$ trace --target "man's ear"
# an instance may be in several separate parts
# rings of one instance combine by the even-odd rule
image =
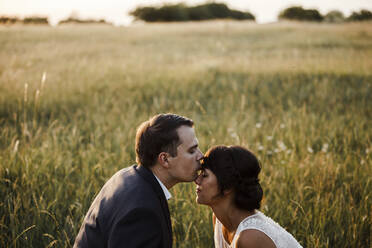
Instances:
[[[158,156],[158,163],[162,166],[166,168],[170,167],[169,166],[168,156],[169,154],[165,152],[161,152]]]

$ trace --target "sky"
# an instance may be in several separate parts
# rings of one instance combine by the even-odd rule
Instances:
[[[38,15],[39,16],[48,16],[49,22],[53,25],[57,24],[59,20],[69,17],[72,13],[77,17],[81,18],[104,19],[116,25],[127,25],[131,23],[132,19],[127,13],[139,6],[160,5],[164,3],[178,3],[182,2],[188,5],[195,5],[204,3],[208,0],[136,0],[132,1],[128,0],[0,0],[0,16],[14,16],[21,17]],[[372,0],[218,0],[213,2],[226,3],[230,8],[250,12],[255,15],[257,23],[267,23],[276,21],[279,12],[284,9],[291,6],[301,6],[305,8],[314,8],[319,10],[322,14],[326,14],[329,10],[341,10],[346,17],[353,11],[358,11],[361,9],[367,9],[372,11]]]

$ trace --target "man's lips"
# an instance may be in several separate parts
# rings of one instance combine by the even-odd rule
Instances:
[[[196,193],[200,193],[201,191],[201,189],[200,188],[196,188]]]

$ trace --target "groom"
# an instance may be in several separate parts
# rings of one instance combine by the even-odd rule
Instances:
[[[193,121],[187,118],[173,114],[159,114],[139,126],[136,136],[136,160],[138,164],[121,170],[108,180],[96,197],[89,209],[75,241],[74,247],[109,247],[144,248],[148,247],[165,248],[172,247],[172,230],[167,201],[171,196],[169,189],[179,182],[190,182],[196,179],[200,165],[199,161],[204,156],[199,149],[193,126]]]

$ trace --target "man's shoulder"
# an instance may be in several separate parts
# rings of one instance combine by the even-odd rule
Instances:
[[[132,165],[132,166],[125,168],[122,169],[118,171],[107,181],[103,187],[114,188],[118,190],[127,191],[133,189],[139,190],[142,189],[151,188],[151,184],[150,186],[143,177],[138,172],[138,166],[136,165]],[[141,187],[137,186],[141,184]]]
[[[156,197],[156,192],[153,187],[155,187],[147,180],[157,180],[154,178],[149,179],[140,174],[138,165],[134,165],[129,167],[122,169],[115,173],[106,183],[103,187],[101,193],[107,198],[117,201],[126,201],[130,198],[130,202],[135,203],[136,199],[141,199],[141,202],[151,201],[151,196]],[[152,177],[154,176],[148,173],[147,177]],[[128,202],[125,203],[128,205]]]

